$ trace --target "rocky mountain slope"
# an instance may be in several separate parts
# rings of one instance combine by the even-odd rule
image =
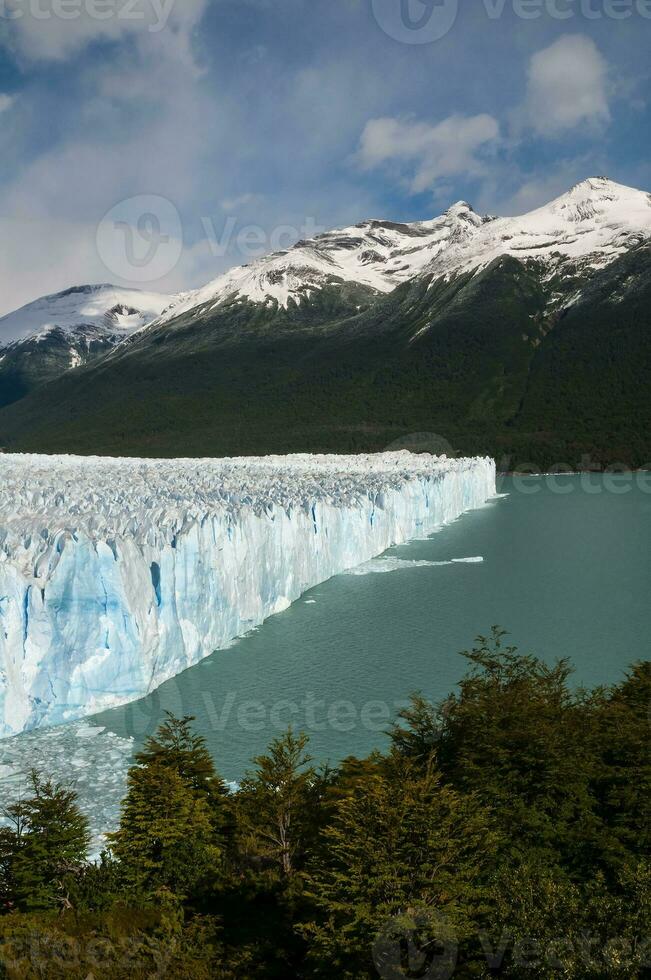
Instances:
[[[69,373],[0,413],[0,444],[17,448],[160,455],[377,450],[413,432],[434,432],[465,453],[491,452],[511,466],[523,461],[539,465],[619,462],[640,466],[651,460],[651,399],[647,382],[651,363],[651,195],[594,177],[544,207],[518,218],[486,218],[461,202],[433,221],[406,225],[374,221],[324,235],[221,276],[203,289],[176,297],[154,322],[93,363]]]
[[[200,306],[207,313],[222,303],[237,299],[266,304],[274,303],[283,308],[308,300],[322,289],[354,283],[377,293],[386,293],[423,270],[435,257],[453,246],[461,246],[474,236],[478,228],[492,219],[477,215],[467,203],[459,202],[439,217],[428,221],[401,223],[371,220],[349,227],[328,232],[308,241],[301,241],[290,249],[268,255],[253,263],[229,271],[200,289],[181,294],[173,300],[160,321],[166,322]]]

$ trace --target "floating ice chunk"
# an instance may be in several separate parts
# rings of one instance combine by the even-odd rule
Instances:
[[[0,741],[0,797],[5,807],[29,794],[28,774],[34,768],[45,776],[72,788],[77,792],[80,808],[89,821],[92,838],[91,853],[97,857],[105,843],[102,833],[116,829],[119,819],[120,802],[126,793],[127,771],[133,760],[134,742],[89,724],[73,723],[48,730],[29,732],[15,738]]]
[[[346,571],[346,575],[361,575],[402,571],[420,567],[440,567],[465,563],[480,563],[484,560],[482,556],[453,559],[445,561],[403,559],[396,557],[377,558]]]

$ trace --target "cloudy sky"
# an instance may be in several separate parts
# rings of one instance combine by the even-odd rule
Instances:
[[[648,103],[651,0],[457,0],[301,0],[0,0],[0,314],[43,294],[86,282],[115,282],[171,291],[201,284],[229,266],[322,228],[353,223],[369,216],[406,220],[429,217],[461,198],[490,213],[517,213],[539,205],[592,173],[651,190],[651,110]]]

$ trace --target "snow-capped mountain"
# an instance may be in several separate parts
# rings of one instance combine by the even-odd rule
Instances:
[[[478,271],[506,254],[522,261],[533,259],[547,263],[553,271],[569,262],[574,269],[599,269],[651,235],[651,195],[599,176],[584,180],[547,205],[517,217],[496,217],[477,214],[466,201],[457,202],[438,218],[410,223],[374,220],[335,230],[230,270],[200,288],[171,296],[108,285],[78,287],[37,300],[0,319],[0,347],[27,337],[43,337],[56,328],[79,339],[87,332],[95,340],[101,335],[120,339],[153,322],[160,325],[201,306],[204,315],[224,303],[238,299],[287,309],[291,303],[299,304],[323,289],[348,283],[364,286],[379,294],[391,292],[396,286],[421,274],[437,278]]]
[[[170,296],[109,285],[84,285],[38,299],[15,311],[0,318],[0,405],[7,405],[27,394],[30,390],[104,354],[155,318],[169,302]]]
[[[264,304],[274,302],[285,309],[292,300],[298,304],[326,286],[350,283],[366,286],[380,293],[386,293],[423,270],[436,256],[454,246],[459,247],[470,240],[483,225],[493,219],[477,215],[466,202],[459,202],[435,219],[411,223],[370,220],[299,242],[290,249],[265,256],[255,262],[230,270],[200,289],[178,294],[157,322],[166,322],[198,306],[213,305],[238,298]]]
[[[598,176],[584,180],[547,205],[519,217],[479,216],[467,202],[459,201],[438,218],[406,224],[372,220],[321,235],[227,272],[200,289],[178,294],[156,322],[165,323],[200,306],[205,313],[227,301],[243,299],[262,304],[274,303],[286,309],[291,301],[299,303],[325,287],[348,282],[366,286],[383,294],[421,273],[436,277],[448,277],[484,268],[500,256],[509,255],[522,260],[543,260],[554,269],[569,261],[575,267],[602,268],[619,255],[651,235],[651,195]]]
[[[93,328],[92,335],[97,337],[99,333],[124,336],[142,327],[159,315],[171,298],[162,294],[103,284],[78,286],[58,293],[42,297],[0,318],[0,346],[6,346],[17,341],[36,336],[45,337],[51,330],[58,329],[64,332],[79,335],[80,328]]]
[[[413,432],[434,434],[465,455],[489,454],[542,465],[577,466],[586,455],[601,464],[615,461],[641,468],[651,459],[651,196],[602,178],[590,178],[542,208],[517,217],[487,218],[460,201],[439,218],[407,225],[373,220],[320,236],[226,273],[202,289],[176,296],[153,322],[71,372],[71,333],[49,332],[51,346],[60,334],[61,354],[45,379],[61,375],[46,386],[35,368],[44,363],[42,342],[30,341],[39,351],[24,351],[19,373],[5,350],[0,370],[0,444],[8,449],[55,452],[208,456],[315,451],[376,451]]]
[[[475,235],[462,241],[452,241],[448,248],[440,250],[424,270],[428,273],[448,276],[484,268],[500,256],[509,255],[523,261],[534,258],[555,266],[568,260],[578,267],[600,269],[651,235],[651,194],[616,183],[605,177],[585,179],[548,204],[521,216],[497,218],[490,222],[477,223]]]

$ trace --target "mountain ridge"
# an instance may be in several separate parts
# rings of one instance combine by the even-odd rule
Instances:
[[[58,292],[42,296],[0,317],[0,348],[58,327],[63,330],[74,330],[82,326],[102,327],[127,334],[146,325],[165,308],[170,298],[164,294],[117,286],[109,283],[72,286]]]
[[[299,301],[336,277],[386,292],[415,275],[454,275],[484,267],[501,254],[516,254],[520,257],[551,257],[557,250],[568,261],[598,259],[602,266],[626,250],[627,236],[641,233],[651,237],[651,195],[603,177],[593,177],[575,184],[569,191],[545,205],[519,216],[505,217],[478,214],[467,201],[457,201],[438,217],[409,224],[375,219],[327,232],[283,251],[269,254],[250,264],[234,268],[199,289],[178,295],[160,317],[163,323],[208,302],[218,303],[238,297],[260,302],[276,301],[286,307],[291,298]],[[613,213],[615,203],[620,211],[619,223]]]
[[[599,467],[613,461],[640,467],[651,461],[651,403],[647,380],[651,365],[651,196],[600,178],[592,178],[525,216],[504,219],[478,215],[462,201],[439,218],[410,225],[372,221],[331,233],[228,273],[192,294],[183,294],[159,316],[106,353],[0,411],[0,444],[17,449],[137,455],[230,455],[301,451],[375,451],[414,432],[433,432],[466,454],[484,453],[541,466],[575,466],[587,456]],[[364,282],[353,280],[372,239],[378,247],[362,272]],[[313,263],[304,277],[306,254]]]

